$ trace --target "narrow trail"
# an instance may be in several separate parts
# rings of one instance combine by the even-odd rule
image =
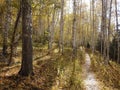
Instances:
[[[86,55],[85,64],[83,66],[83,71],[84,81],[83,81],[85,89],[88,90],[100,90],[98,83],[98,81],[97,81],[93,72],[91,72],[90,68],[91,62],[90,57],[87,53]]]

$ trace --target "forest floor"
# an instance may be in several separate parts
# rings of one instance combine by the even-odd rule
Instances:
[[[0,69],[0,90],[83,90],[82,87],[82,79],[81,75],[82,71],[82,65],[84,62],[84,52],[80,51],[79,52],[77,55],[76,59],[72,57],[72,49],[68,49],[70,48],[64,50],[64,55],[61,55],[58,51],[58,49],[55,49],[50,52],[50,54],[49,54],[47,49],[38,49],[34,50],[34,62],[33,60],[34,67],[34,71],[35,75],[34,76],[26,77],[22,77],[18,75],[19,69],[20,71],[21,55],[21,51],[19,51],[19,54],[15,57],[14,58],[15,63],[11,66],[7,66],[5,62],[4,61],[5,58],[1,56]]]
[[[115,62],[111,60],[109,62],[106,66],[105,61],[103,58],[100,54],[99,52],[95,51],[95,52],[93,55],[90,49],[89,51],[87,48],[87,51],[89,54],[91,61],[91,65],[90,67],[93,72],[94,73],[97,80],[99,84],[100,90],[120,90],[120,65]]]
[[[78,52],[76,58],[73,57],[72,53],[72,49],[68,48],[65,48],[64,53],[64,55],[60,54],[57,48],[53,49],[49,54],[48,51],[46,48],[34,48],[34,61],[33,59],[34,71],[35,75],[34,76],[26,77],[22,77],[18,75],[18,71],[20,70],[21,56],[21,50],[18,51],[18,55],[13,58],[15,62],[12,66],[7,66],[5,62],[7,61],[5,57],[1,56],[0,57],[0,90],[120,90],[120,65],[117,64],[111,61],[107,66],[104,65],[103,60],[100,60],[99,58],[99,54],[97,53],[93,54],[88,50],[87,49],[88,54],[86,54],[85,50],[78,49]]]

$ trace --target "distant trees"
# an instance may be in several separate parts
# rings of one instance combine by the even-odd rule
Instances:
[[[114,1],[114,4],[113,1],[114,0],[110,0],[110,2],[105,1],[107,0],[102,0],[102,7],[101,26],[100,39],[96,42],[98,42],[97,45],[97,50],[99,50],[104,57],[106,65],[107,63],[108,65],[109,59],[113,59],[117,61],[115,62],[119,62],[120,57],[118,56],[120,55],[119,48],[120,48],[119,45],[119,30],[118,26],[119,28],[118,19],[118,15],[117,11],[118,13],[117,3],[118,5],[117,0]],[[114,22],[110,22],[112,21],[114,20]],[[101,47],[101,51],[100,49]]]
[[[21,5],[18,11],[17,17],[15,23],[12,36],[10,48],[10,57],[8,63],[8,65],[10,65],[14,62],[13,59],[13,55],[15,55],[16,48],[19,40],[21,36],[20,34],[17,39],[16,41],[16,37],[17,27],[20,20],[21,12]]]
[[[118,10],[119,12],[117,5],[118,5],[117,0],[89,0],[89,5],[83,0],[57,0],[59,1],[53,0],[35,0],[37,1],[31,0],[22,0],[21,6],[22,5],[21,9],[19,11],[19,5],[17,1],[5,0],[2,1],[6,3],[6,5],[2,6],[2,10],[0,7],[0,20],[3,22],[0,22],[0,29],[3,30],[3,38],[1,38],[1,41],[3,41],[3,50],[2,48],[3,56],[7,54],[8,41],[10,42],[7,37],[12,38],[11,40],[10,47],[11,51],[8,52],[10,57],[10,59],[8,63],[10,65],[12,61],[12,57],[14,52],[14,46],[18,41],[16,33],[16,29],[20,29],[21,29],[21,25],[19,25],[18,26],[18,22],[21,22],[20,15],[22,16],[22,42],[20,45],[22,44],[22,62],[21,69],[19,73],[20,75],[24,75],[27,76],[33,73],[32,58],[33,58],[32,41],[32,28],[34,29],[33,32],[33,39],[34,45],[38,46],[38,47],[46,45],[48,45],[48,51],[52,51],[54,46],[59,49],[59,51],[63,54],[65,48],[72,48],[74,57],[76,54],[77,48],[79,48],[79,46],[89,47],[92,49],[93,53],[96,49],[100,51],[102,56],[104,56],[105,62],[107,64],[109,63],[109,59],[114,59],[118,62],[120,62],[120,41],[119,36],[120,38],[119,23],[119,15]],[[11,7],[16,7],[11,12]],[[19,30],[20,34],[19,37],[21,37],[21,31]],[[8,34],[8,30],[10,34],[9,36]],[[3,9],[5,6],[5,10]],[[32,3],[32,8],[31,6]],[[71,8],[72,5],[72,10]]]
[[[10,28],[11,22],[11,0],[5,0],[6,4],[6,9],[5,18],[4,29],[3,34],[4,32],[3,39],[3,52],[2,50],[4,56],[5,55],[7,54],[8,42],[8,31],[9,31],[11,27]]]
[[[55,41],[55,34],[56,30],[55,30],[58,23],[57,18],[59,17],[57,13],[58,13],[60,9],[60,4],[58,0],[58,2],[54,1],[52,1],[50,5],[49,3],[49,7],[48,10],[50,11],[47,11],[47,15],[48,13],[47,17],[48,31],[48,46],[49,52],[53,47],[53,45]],[[58,42],[59,42],[59,41],[58,40]]]

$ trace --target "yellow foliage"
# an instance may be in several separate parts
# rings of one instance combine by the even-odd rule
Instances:
[[[0,5],[2,5],[5,1],[6,0],[0,0]]]

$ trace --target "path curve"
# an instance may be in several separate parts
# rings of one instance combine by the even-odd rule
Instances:
[[[83,66],[84,76],[85,78],[83,82],[84,82],[85,89],[88,90],[100,90],[99,87],[98,83],[95,77],[94,73],[91,72],[90,69],[91,62],[90,57],[87,53],[86,55],[85,64]]]

